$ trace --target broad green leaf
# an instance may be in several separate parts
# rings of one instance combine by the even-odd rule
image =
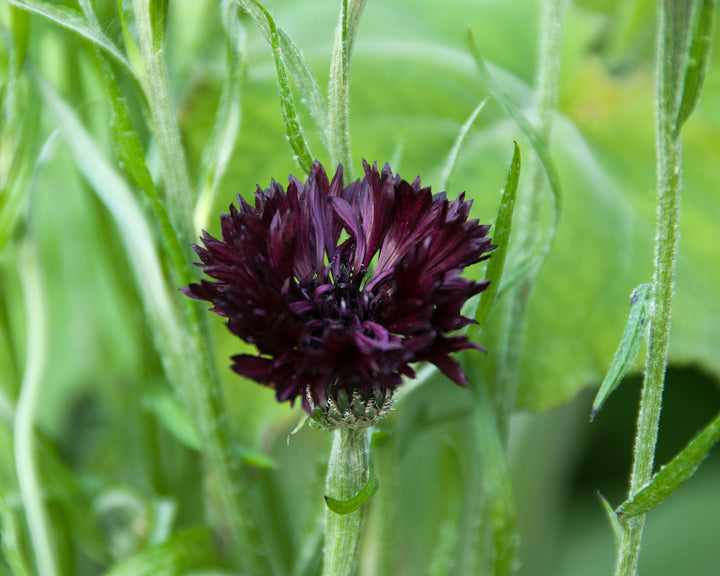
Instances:
[[[99,29],[90,25],[82,15],[74,9],[45,0],[7,0],[10,4],[45,17],[87,39],[110,55],[128,71],[132,77],[137,79],[133,69],[125,57],[110,39]]]
[[[216,115],[212,133],[204,151],[201,163],[202,174],[200,180],[201,190],[195,209],[194,217],[195,229],[200,230],[206,228],[220,182],[227,168],[235,143],[240,125],[241,112],[240,103],[242,85],[246,72],[246,45],[245,30],[238,18],[236,0],[224,0],[221,6],[223,25],[227,36],[225,80]]]
[[[521,162],[519,146],[515,141],[513,157],[508,172],[504,190],[492,234],[493,242],[497,247],[493,252],[487,268],[486,277],[492,282],[482,294],[475,317],[478,327],[482,327],[490,312],[495,302],[502,280],[505,263],[507,257],[516,197],[521,167]]]
[[[621,505],[616,512],[622,522],[645,513],[655,508],[671,495],[694,474],[711,449],[720,439],[720,414],[715,419],[696,435],[688,445],[666,465],[661,468],[647,485]]]
[[[645,336],[651,301],[652,286],[648,284],[642,284],[636,288],[632,295],[631,302],[631,310],[619,345],[607,374],[599,390],[593,403],[590,419],[592,421],[609,396],[619,385],[621,381],[633,365]]]
[[[682,96],[678,113],[674,128],[674,134],[678,134],[698,103],[710,61],[715,4],[715,0],[701,0],[693,31]]]
[[[462,127],[446,161],[444,168],[437,187],[442,191],[446,191],[453,171],[457,163],[458,155],[467,135],[479,114],[482,110],[490,98],[487,97],[475,108],[468,119]]]
[[[208,570],[220,567],[220,562],[215,552],[211,531],[205,528],[196,528],[175,535],[162,544],[144,549],[131,558],[107,571],[103,576],[178,576],[201,570]]]

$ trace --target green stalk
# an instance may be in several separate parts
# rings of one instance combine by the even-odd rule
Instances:
[[[521,285],[510,291],[508,301],[504,306],[501,331],[502,337],[498,351],[499,359],[494,398],[501,438],[506,444],[509,431],[509,419],[515,407],[519,380],[519,367],[525,332],[527,302],[535,276],[531,273]],[[562,22],[565,0],[544,0],[540,31],[540,50],[536,89],[538,104],[538,121],[537,132],[543,144],[548,147],[551,133],[553,117],[557,102],[557,89],[560,67]],[[541,234],[539,224],[541,201],[545,175],[540,162],[536,158],[531,165],[531,185],[519,204],[515,218],[514,229],[524,235],[518,239],[523,252],[532,253],[534,244],[540,240]]]
[[[338,500],[347,500],[359,492],[366,483],[369,472],[369,456],[368,429],[341,428],[335,431],[328,467],[326,486],[326,495]],[[365,504],[357,510],[348,514],[340,515],[327,508],[325,514],[326,521],[323,572],[323,576],[350,576],[356,572],[360,537],[367,505]]]
[[[192,374],[181,380],[184,388],[181,393],[193,412],[203,441],[203,448],[209,460],[219,504],[219,513],[228,524],[233,540],[233,554],[237,562],[250,574],[272,574],[265,548],[253,519],[253,514],[246,499],[239,470],[239,460],[233,450],[229,424],[224,407],[220,379],[211,350],[211,336],[206,315],[201,315],[196,303],[184,300],[181,304],[187,327],[187,352],[190,358]],[[163,170],[166,189],[165,200],[181,246],[189,246],[192,229],[192,193],[178,127],[169,92],[169,82],[164,56],[163,23],[168,5],[155,3],[150,0],[133,0],[133,4],[140,41],[140,49],[144,59],[143,83]],[[174,243],[170,243],[171,254],[179,275],[184,275],[183,267],[177,262],[177,253],[173,253]]]
[[[38,573],[44,576],[55,576],[59,574],[52,542],[51,531],[43,501],[42,489],[34,452],[34,421],[42,385],[42,376],[47,355],[47,343],[46,308],[44,286],[35,246],[29,242],[22,246],[21,257],[23,264],[21,268],[27,323],[27,346],[25,372],[15,415],[14,432],[14,445],[16,466],[21,498],[24,506],[36,560]]]
[[[170,214],[183,245],[189,245],[192,228],[192,195],[185,157],[181,142],[180,134],[169,91],[169,81],[165,59],[161,26],[154,26],[152,0],[133,0],[133,4],[140,41],[140,49],[144,59],[144,69],[140,75],[149,107],[153,130],[162,164],[166,191],[166,198]]]
[[[674,118],[669,118],[668,110],[675,110],[675,105],[667,102],[668,84],[672,81],[663,58],[659,57],[657,75],[659,103],[656,110],[657,156],[658,167],[657,182],[658,206],[655,243],[655,264],[644,381],[641,395],[629,492],[629,499],[651,480],[658,434],[665,373],[667,366],[675,269],[679,237],[678,233],[681,178],[681,141],[678,132],[674,130]],[[636,572],[645,516],[641,515],[627,521],[623,526],[615,572],[616,576],[634,576]],[[658,54],[661,54],[666,35],[666,20],[662,1],[659,1],[659,15]]]
[[[352,179],[353,172],[349,125],[349,99],[350,63],[355,34],[361,13],[367,0],[342,0],[340,13],[335,35],[335,40],[331,65],[328,92],[329,114],[329,150],[331,158],[331,166],[335,167],[339,163],[343,164],[345,177],[348,181]]]

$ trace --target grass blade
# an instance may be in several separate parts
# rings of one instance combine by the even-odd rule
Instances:
[[[74,9],[44,0],[7,0],[10,4],[31,12],[36,13],[64,27],[89,40],[96,46],[105,51],[126,69],[137,82],[138,79],[134,70],[126,58],[117,47],[100,29],[90,25],[82,15]]]
[[[522,113],[492,74],[473,39],[472,32],[468,29],[468,44],[482,79],[489,87],[492,93],[508,115],[515,123],[530,143],[538,158],[548,181],[553,202],[552,222],[544,240],[537,243],[537,249],[510,270],[500,291],[504,292],[529,274],[534,274],[542,264],[551,247],[562,212],[562,195],[558,173],[549,151],[548,147],[539,133]]]
[[[498,246],[492,254],[487,269],[486,278],[492,282],[481,296],[475,316],[476,324],[470,330],[476,330],[483,325],[495,302],[500,288],[509,246],[518,185],[521,167],[521,160],[519,146],[515,141],[513,157],[508,172],[499,210],[495,222],[495,227],[493,235],[493,243]]]
[[[240,0],[241,4],[258,23],[259,16],[254,16],[259,8],[265,21],[260,26],[261,30],[267,25],[269,40],[273,53],[277,81],[280,93],[280,102],[286,135],[295,156],[296,161],[302,170],[308,173],[312,164],[313,156],[305,139],[302,128],[296,111],[294,97],[289,82],[283,56],[278,29],[271,15],[261,3],[256,0],[250,0],[246,1]],[[250,4],[254,5],[253,9],[248,9]]]
[[[693,32],[687,69],[685,75],[683,92],[674,130],[675,138],[680,131],[698,103],[707,72],[710,60],[715,6],[715,0],[702,0],[702,5],[699,10]]]
[[[282,28],[276,27],[283,61],[292,76],[299,91],[303,96],[303,102],[310,112],[323,139],[324,146],[329,149],[328,128],[328,114],[324,96],[303,54]],[[251,17],[268,43],[272,46],[270,28],[262,7],[253,0],[237,0],[242,9]]]
[[[1,491],[0,492],[0,535],[1,533],[0,543],[4,561],[7,563],[13,576],[30,576],[31,573],[22,555],[18,539],[16,523],[12,511],[8,505]]]
[[[686,481],[692,476],[708,454],[710,450],[720,439],[720,413],[679,453],[675,456],[671,462],[661,468],[659,472],[655,474],[650,482],[638,492],[619,507],[616,512],[622,521],[645,514],[656,507],[672,494]]]
[[[194,216],[195,229],[199,230],[206,227],[219,184],[225,172],[232,153],[239,130],[241,115],[240,101],[242,85],[246,72],[246,45],[245,31],[237,16],[237,6],[234,0],[223,0],[221,7],[223,24],[227,37],[227,48],[225,80],[211,136],[203,154],[201,165],[203,174],[200,180],[201,191],[195,207]]]
[[[16,410],[14,425],[14,446],[16,467],[19,487],[34,550],[38,572],[47,576],[55,576],[59,575],[50,526],[43,500],[43,493],[37,467],[34,436],[35,415],[42,386],[42,378],[47,355],[47,319],[45,286],[35,245],[28,239],[21,247],[21,258],[23,263],[21,274],[27,322],[27,341],[25,371]]]
[[[643,342],[649,317],[649,308],[651,301],[652,286],[648,284],[642,284],[635,289],[631,298],[631,311],[623,335],[608,372],[599,390],[593,403],[590,419],[592,421],[609,396],[618,386],[628,371],[632,367]]]
[[[438,190],[442,191],[446,191],[452,173],[456,165],[459,152],[475,120],[490,98],[487,97],[474,109],[470,116],[461,128],[457,138],[448,156],[441,176],[438,185]]]

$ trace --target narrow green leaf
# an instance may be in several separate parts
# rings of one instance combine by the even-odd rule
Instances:
[[[689,444],[666,465],[661,468],[647,485],[621,505],[616,512],[619,518],[623,521],[645,514],[655,508],[671,495],[686,481],[692,476],[708,454],[710,450],[720,439],[720,413],[708,425],[693,438]]]
[[[324,96],[302,52],[282,28],[277,26],[277,30],[283,61],[293,77],[299,92],[302,96],[302,102],[308,109],[322,137],[325,146],[329,148],[328,131],[328,114]],[[262,7],[253,0],[237,0],[242,9],[251,17],[268,43],[272,46],[270,28]]]
[[[11,74],[11,77],[17,78],[24,63],[27,52],[29,37],[29,16],[27,11],[14,7],[10,7],[10,30],[12,34]]]
[[[204,150],[201,165],[202,175],[200,181],[201,189],[194,213],[195,230],[199,230],[206,227],[218,187],[228,165],[239,130],[241,115],[240,101],[242,85],[246,72],[246,46],[245,30],[238,18],[236,0],[223,0],[221,7],[223,25],[226,33],[226,70],[224,83],[211,136]]]
[[[236,448],[238,454],[243,463],[248,466],[261,469],[275,469],[279,466],[277,460],[268,455],[241,445],[237,445]]]
[[[701,0],[702,4],[698,12],[693,32],[689,54],[689,59],[685,75],[683,92],[674,130],[675,138],[677,136],[698,103],[707,72],[710,60],[715,6],[715,0]]]
[[[100,29],[90,25],[87,21],[78,11],[62,5],[44,0],[7,0],[10,4],[45,17],[89,40],[95,45],[105,51],[124,67],[125,67],[134,79],[138,80],[132,67],[125,57],[115,45]]]
[[[539,160],[550,186],[550,190],[553,200],[553,220],[545,239],[537,243],[537,250],[511,269],[505,279],[505,284],[500,288],[503,293],[527,275],[536,272],[542,264],[552,244],[562,211],[562,196],[558,173],[547,146],[538,132],[515,104],[489,70],[486,63],[473,39],[472,32],[468,28],[468,43],[481,77],[491,90],[493,95],[529,141]]]
[[[623,529],[621,524],[615,511],[606,499],[599,493],[597,493],[611,527],[616,548],[619,549],[622,538]]]
[[[491,399],[484,382],[478,375],[476,367],[466,364],[466,373],[472,374],[472,389],[475,394],[475,414],[473,420],[478,450],[478,455],[482,473],[482,486],[484,502],[488,514],[492,541],[494,574],[514,574],[516,570],[519,541],[513,491],[506,459]]]
[[[617,349],[609,370],[599,390],[593,403],[590,419],[592,421],[611,393],[615,390],[634,363],[644,338],[649,317],[649,308],[651,300],[652,284],[642,284],[635,289],[631,298],[631,310],[619,345]]]
[[[59,574],[53,539],[52,527],[49,522],[37,465],[35,438],[35,422],[39,399],[42,391],[43,375],[47,358],[47,306],[46,287],[36,246],[31,237],[26,237],[21,247],[21,275],[25,313],[27,322],[25,371],[17,404],[13,429],[15,462],[19,487],[38,570],[42,575],[55,576]]]
[[[298,165],[307,173],[312,165],[313,157],[303,133],[301,125],[296,111],[294,97],[289,82],[284,62],[282,49],[280,43],[278,29],[270,14],[261,3],[256,0],[249,0],[262,11],[269,30],[270,41],[276,70],[276,76],[280,93],[280,101],[286,136],[295,155]]]
[[[158,48],[162,47],[163,40],[168,18],[167,17],[168,14],[169,0],[149,0],[149,6],[150,20],[153,32],[153,41]]]
[[[374,467],[374,453],[375,449],[385,443],[388,437],[388,433],[383,430],[375,430],[371,438],[370,445],[368,466],[369,468],[368,479],[363,487],[357,494],[346,500],[338,500],[325,495],[327,507],[332,511],[340,515],[347,515],[357,510],[371,498],[379,490],[379,482],[376,475]]]
[[[220,567],[220,561],[214,550],[212,534],[208,528],[196,528],[177,534],[162,544],[145,549],[129,559],[107,571],[103,576],[175,576],[201,570],[206,570]]]
[[[446,191],[452,173],[456,165],[459,152],[475,120],[486,104],[490,97],[487,97],[475,108],[468,119],[463,125],[453,146],[448,156],[441,176],[437,188],[441,191]]]
[[[23,556],[18,539],[16,522],[12,511],[8,505],[3,495],[2,491],[0,491],[0,542],[3,558],[9,567],[13,576],[28,576],[32,573],[28,568]]]
[[[521,160],[519,146],[515,141],[513,157],[507,175],[505,186],[495,222],[495,227],[493,233],[493,243],[498,246],[492,254],[487,269],[486,278],[492,282],[482,294],[479,305],[475,315],[476,324],[473,329],[482,327],[493,306],[500,288],[511,235],[513,218],[521,166]]]

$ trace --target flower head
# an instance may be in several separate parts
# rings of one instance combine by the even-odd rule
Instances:
[[[484,290],[489,282],[475,282],[459,276],[464,268],[485,259],[494,247],[486,236],[490,227],[468,219],[471,203],[461,196],[450,202],[443,193],[434,195],[416,179],[412,184],[393,174],[388,164],[381,170],[364,162],[365,177],[344,187],[341,165],[330,183],[322,164],[315,161],[305,184],[291,176],[286,192],[275,180],[267,190],[257,189],[254,208],[238,196],[238,207],[221,216],[222,241],[204,232],[201,239],[206,247],[194,246],[206,274],[216,280],[192,284],[183,290],[189,297],[210,301],[215,312],[226,319],[230,331],[257,348],[259,355],[234,355],[232,370],[275,390],[278,401],[301,399],[308,413],[315,407],[354,411],[357,418],[373,421],[385,408],[403,376],[414,377],[412,363],[428,360],[459,385],[466,385],[466,376],[449,354],[464,349],[483,349],[463,335],[448,334],[474,322],[460,314],[463,304],[472,296]],[[361,413],[370,406],[370,415]]]

